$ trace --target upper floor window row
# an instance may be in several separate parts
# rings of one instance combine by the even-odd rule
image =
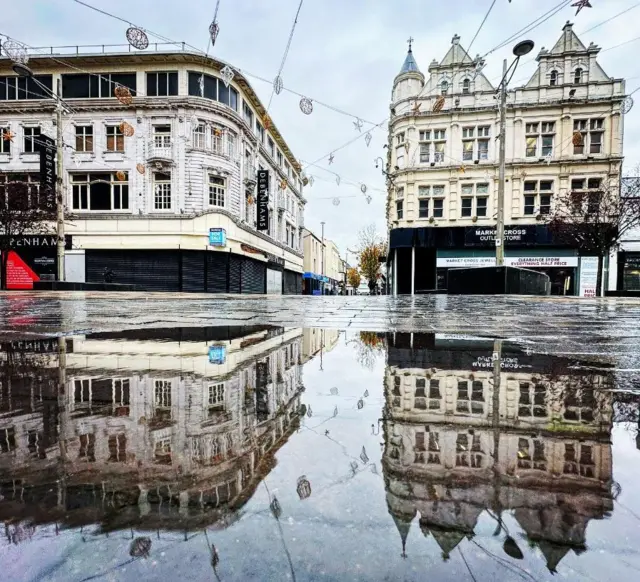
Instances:
[[[178,71],[170,71],[168,72],[148,72],[146,75],[146,84],[147,96],[178,96]]]
[[[222,80],[210,75],[189,71],[188,76],[188,92],[190,96],[204,97],[221,103],[236,111],[238,110],[238,92],[231,86],[226,86]]]
[[[62,74],[62,94],[63,98],[111,98],[115,97],[115,88],[119,85],[127,87],[130,91],[132,95],[136,95],[137,84],[136,73],[126,73]]]
[[[52,84],[52,75],[36,75],[31,78],[15,76],[0,76],[0,101],[11,100],[25,100],[30,99],[35,100],[51,98]]]

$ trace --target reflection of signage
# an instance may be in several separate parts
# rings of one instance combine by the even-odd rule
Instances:
[[[580,260],[580,265],[579,278],[580,282],[579,297],[596,297],[598,262],[598,257],[582,257]]]
[[[269,227],[269,211],[268,207],[269,195],[269,174],[268,170],[258,170],[257,177],[257,230],[262,231],[268,231]]]
[[[226,230],[223,228],[210,228],[209,233],[209,245],[211,246],[222,247],[226,246]]]
[[[223,345],[214,345],[209,347],[209,363],[217,365],[224,364],[226,360],[226,347]]]
[[[26,352],[35,353],[49,353],[58,351],[58,339],[52,339],[50,340],[32,340],[16,341],[3,344],[0,345],[0,349],[4,352],[18,352],[22,353]],[[73,347],[71,342],[66,342],[66,352],[68,353],[72,351]]]
[[[532,366],[528,365],[522,365],[517,357],[502,357],[500,361],[501,369],[506,369],[513,370],[529,368]],[[472,369],[493,369],[494,365],[494,359],[490,356],[479,356],[472,364]]]
[[[465,246],[495,246],[495,237],[496,231],[495,227],[490,227],[465,227]],[[505,245],[514,244],[531,244],[536,242],[536,225],[523,225],[516,227],[507,227],[504,231],[504,239]]]
[[[578,257],[573,256],[567,257],[507,257],[503,258],[505,266],[525,268],[546,268],[555,267],[560,268],[564,267],[571,268],[578,266]],[[469,267],[482,267],[495,266],[496,262],[495,257],[490,256],[486,257],[441,257],[437,258],[437,267],[442,268]]]
[[[41,134],[39,138],[40,144],[39,148],[40,152],[40,174],[41,186],[46,192],[47,188],[51,193],[55,190],[57,175],[56,177],[55,154],[55,142],[51,137]]]

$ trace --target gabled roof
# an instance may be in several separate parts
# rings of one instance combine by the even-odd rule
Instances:
[[[573,24],[568,21],[563,28],[563,33],[549,53],[553,55],[559,55],[571,51],[586,51],[587,49],[577,36],[572,30]]]
[[[456,34],[452,39],[452,45],[440,63],[440,66],[449,66],[457,64],[472,64],[473,60],[459,42],[461,38]]]

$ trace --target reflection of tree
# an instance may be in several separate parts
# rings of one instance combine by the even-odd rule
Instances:
[[[372,332],[360,332],[359,338],[355,340],[357,353],[357,361],[366,369],[373,370],[378,357],[384,354],[385,346],[385,335]]]

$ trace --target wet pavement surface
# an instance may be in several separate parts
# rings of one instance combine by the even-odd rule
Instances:
[[[0,514],[5,526],[0,548],[0,580],[428,580],[632,580],[640,568],[640,499],[634,493],[640,477],[639,302],[615,300],[584,301],[507,298],[390,298],[386,297],[249,299],[116,295],[45,295],[24,293],[0,296]]]

